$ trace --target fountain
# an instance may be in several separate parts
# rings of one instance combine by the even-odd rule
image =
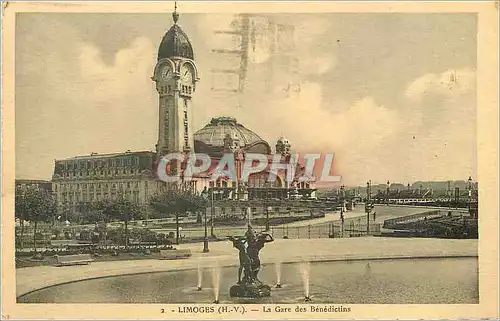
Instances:
[[[214,303],[219,303],[220,282],[220,267],[217,265],[216,265],[212,267],[212,287],[214,291]]]
[[[309,286],[310,276],[310,263],[308,262],[302,262],[300,265],[300,270],[303,282],[305,299],[305,302],[311,302],[312,300],[310,296],[310,290]]]
[[[233,246],[239,251],[239,255],[240,265],[238,271],[238,282],[230,288],[230,297],[256,298],[269,297],[271,294],[271,288],[260,281],[257,276],[260,269],[260,264],[259,253],[266,243],[274,241],[271,235],[263,232],[256,234],[253,230],[249,223],[247,231],[243,237],[228,237],[233,242]]]
[[[198,262],[197,275],[198,279],[197,277],[198,284],[197,282],[197,291],[201,291],[202,289],[202,278],[203,272],[201,262]]]
[[[212,303],[218,304],[219,302],[220,282],[220,276],[221,272],[219,267],[218,266],[214,266],[212,269],[212,278],[214,297],[214,302]]]
[[[275,265],[276,277],[277,282],[276,283],[276,288],[280,288],[282,287],[281,282],[281,263],[282,262],[276,261]]]

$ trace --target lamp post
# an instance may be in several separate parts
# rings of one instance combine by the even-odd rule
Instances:
[[[340,192],[341,208],[340,212],[341,224],[341,235],[343,238],[344,234],[344,201],[345,203],[344,196],[344,186],[343,184],[340,188]]]
[[[451,181],[448,181],[448,187],[447,191],[448,197],[448,209],[451,214],[452,193],[451,188]]]
[[[367,218],[367,237],[369,234],[369,217],[371,209],[371,183],[369,180],[367,183],[367,199],[365,207],[366,208]]]
[[[210,203],[211,215],[210,213],[211,220],[211,224],[210,228],[211,232],[210,231],[212,238],[214,235],[214,224],[213,220],[214,216],[214,190],[213,186],[211,189],[210,187]]]
[[[388,179],[387,183],[386,196],[386,205],[389,206],[389,198],[390,186],[390,182]]]
[[[266,219],[266,232],[270,230],[269,217],[269,207],[268,200],[269,196],[268,185],[266,182],[265,187],[265,201]]]
[[[472,194],[472,180],[471,176],[469,176],[468,181],[468,206],[469,216],[472,216],[471,208]]]
[[[205,203],[204,210],[204,238],[203,253],[205,253],[209,252],[208,242],[208,238],[207,219],[207,208]],[[206,201],[208,198],[208,192],[205,188],[202,192],[202,196]]]

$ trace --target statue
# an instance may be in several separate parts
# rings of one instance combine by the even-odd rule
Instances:
[[[256,282],[263,283],[258,279],[257,275],[260,270],[260,265],[259,253],[266,243],[274,241],[271,235],[267,233],[260,233],[255,237],[254,242],[252,246],[248,248],[248,254],[250,258],[251,262],[251,268],[253,277]]]
[[[239,253],[240,264],[238,272],[238,280],[237,284],[232,286],[230,290],[230,297],[248,297],[253,298],[266,297],[270,296],[270,287],[262,283],[257,277],[260,267],[259,253],[266,243],[274,241],[271,235],[267,233],[257,233],[252,229],[251,225],[248,225],[248,229],[243,237],[228,237],[233,242],[233,246],[238,249]],[[242,279],[241,276],[242,272],[244,274]]]
[[[249,256],[247,252],[247,247],[248,245],[245,238],[239,237],[234,237],[230,236],[229,238],[233,243],[233,247],[239,250],[239,255],[240,265],[238,271],[238,284],[242,283],[241,277],[243,271],[244,275],[243,281],[246,282],[251,280],[251,261]]]

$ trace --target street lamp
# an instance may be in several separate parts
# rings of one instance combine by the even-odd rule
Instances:
[[[451,181],[448,181],[448,187],[447,191],[448,201],[448,208],[450,214],[451,212],[452,195],[451,186]]]
[[[214,235],[214,198],[214,187],[210,188],[210,203],[211,215],[210,213],[211,221],[211,228],[210,226],[211,233],[210,231],[212,238]]]
[[[207,219],[207,209],[206,204],[205,202],[204,211],[204,238],[203,253],[205,253],[209,252],[208,242]],[[207,187],[205,187],[201,194],[204,200],[207,201],[208,199],[208,192],[206,188]]]
[[[268,185],[267,183],[264,185],[265,189],[265,199],[266,217],[266,231],[268,231],[270,230],[269,217],[269,207],[268,200],[269,196]]]
[[[341,209],[340,211],[341,225],[341,234],[343,238],[344,230],[344,201],[345,203],[344,196],[344,186],[343,184],[340,188]]]
[[[469,215],[472,216],[471,210],[472,192],[472,180],[471,176],[469,176],[468,181],[468,207]]]
[[[386,205],[389,206],[389,199],[390,183],[388,179],[387,183],[386,198]]]
[[[367,237],[369,234],[369,224],[370,222],[369,217],[371,209],[371,181],[368,181],[367,184],[367,198],[365,208],[366,208],[367,218]]]

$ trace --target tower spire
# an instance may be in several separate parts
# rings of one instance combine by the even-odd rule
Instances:
[[[177,12],[177,1],[174,1],[174,12],[172,14],[173,20],[175,25],[176,23],[177,25],[177,21],[179,20],[179,14]]]

